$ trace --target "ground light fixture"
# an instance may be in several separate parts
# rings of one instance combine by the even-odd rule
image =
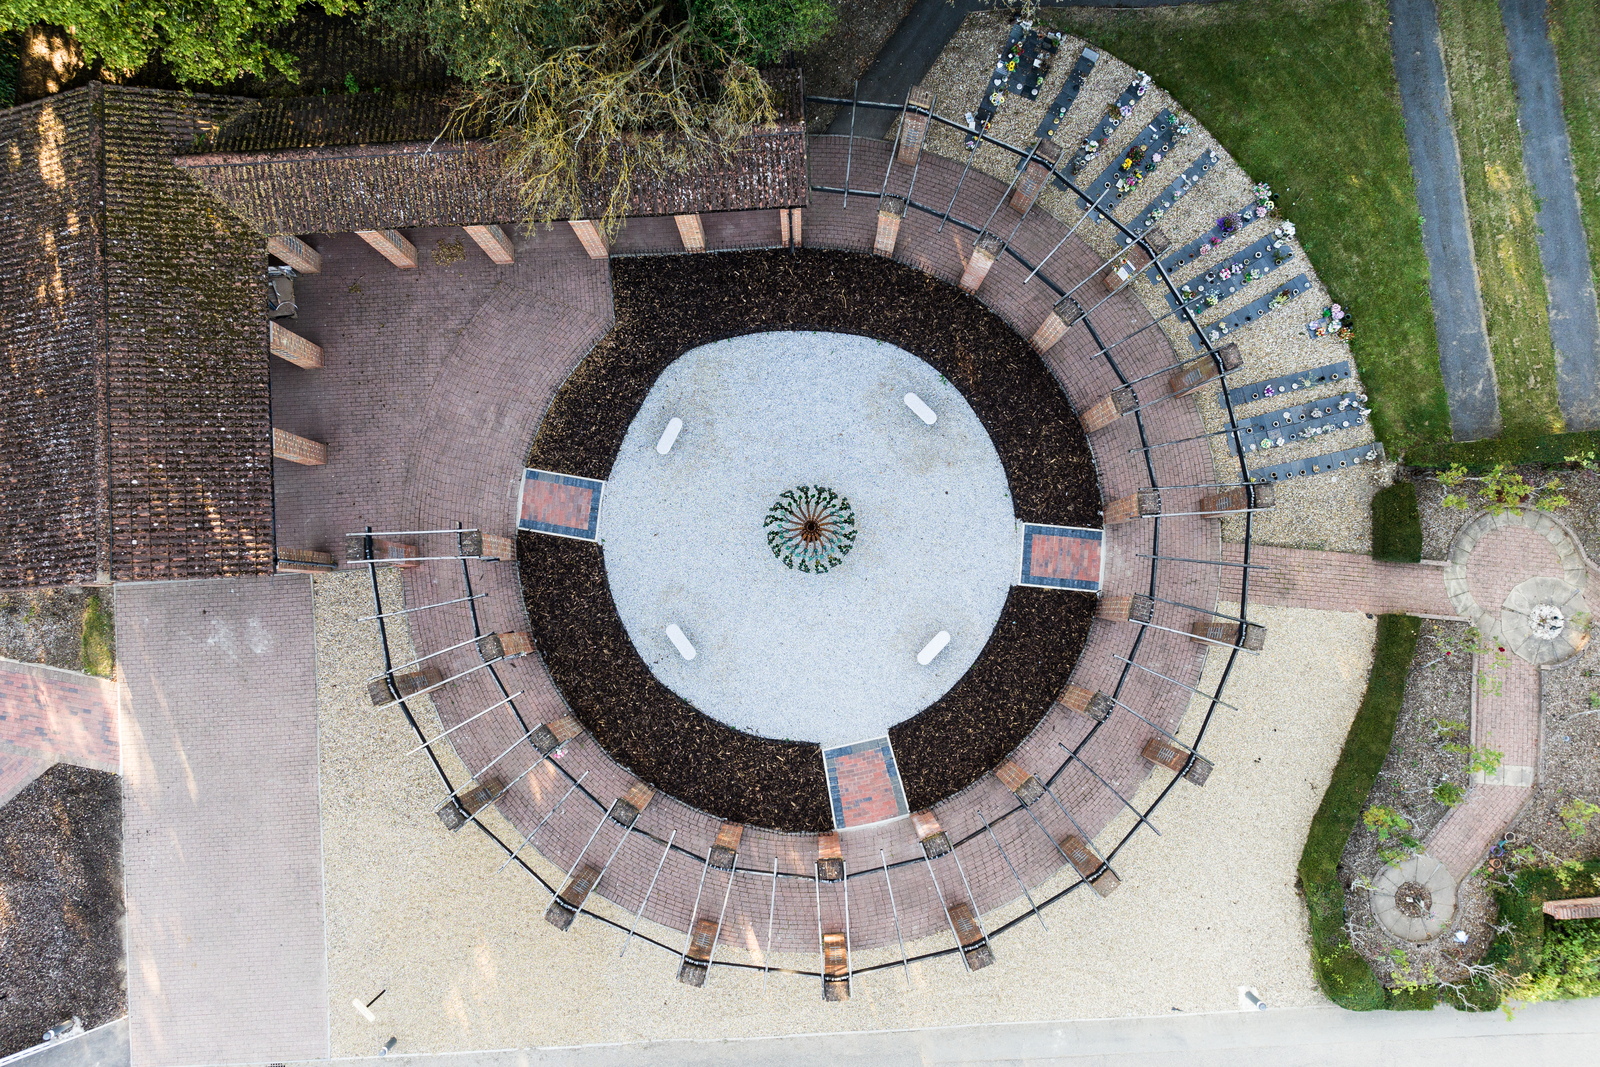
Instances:
[[[917,655],[918,664],[925,666],[929,665],[950,642],[950,633],[941,630],[931,639]]]
[[[917,394],[909,392],[904,397],[904,403],[928,426],[934,425],[937,420],[937,415]]]

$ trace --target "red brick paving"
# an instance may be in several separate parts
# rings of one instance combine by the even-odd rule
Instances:
[[[527,479],[523,491],[521,519],[581,530],[588,529],[595,492],[588,487],[562,484],[541,479]]]
[[[1434,565],[1381,562],[1361,554],[1255,545],[1251,550],[1250,562],[1271,569],[1251,571],[1249,593],[1252,603],[1321,610],[1374,613],[1405,613],[1454,619],[1456,613],[1444,590],[1443,567]],[[1237,568],[1229,568],[1223,578],[1223,598],[1238,601],[1240,577]],[[1230,543],[1222,545],[1222,560],[1243,561],[1243,545]]]
[[[113,681],[76,672],[0,659],[0,754],[50,763],[63,762],[116,773],[120,766],[117,687]]]
[[[0,751],[0,807],[2,807],[53,765],[52,761],[8,754]]]
[[[1503,526],[1489,530],[1479,539],[1467,561],[1466,574],[1468,589],[1476,603],[1497,619],[1506,598],[1514,587],[1530,577],[1543,576],[1564,579],[1564,569],[1555,548],[1543,534],[1522,526]]]
[[[1100,571],[1100,541],[1093,539],[1036,534],[1032,538],[1030,561],[1031,576],[1093,582],[1098,582]]]
[[[883,821],[906,813],[898,800],[883,753],[879,748],[835,757],[832,761],[832,773],[839,790],[839,827],[856,828]]]

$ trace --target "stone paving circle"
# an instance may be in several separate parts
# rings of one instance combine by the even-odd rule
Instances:
[[[1485,638],[1505,638],[1516,655],[1541,665],[1559,662],[1577,653],[1588,640],[1582,624],[1566,628],[1566,632],[1553,639],[1534,638],[1525,613],[1540,604],[1575,605],[1566,617],[1585,612],[1581,597],[1587,578],[1587,564],[1575,538],[1553,517],[1535,510],[1513,509],[1498,515],[1485,513],[1464,526],[1452,544],[1444,571],[1445,589],[1456,614],[1469,620]],[[1541,571],[1554,585],[1509,588],[1521,574]],[[1517,569],[1506,568],[1501,558],[1508,550],[1520,556]]]
[[[971,668],[1001,613],[1016,574],[1019,542],[1006,473],[984,426],[958,390],[926,362],[893,345],[856,335],[793,331],[746,335],[691,349],[662,372],[630,426],[608,480],[599,531],[612,596],[629,636],[658,679],[701,711],[747,733],[837,745],[881,735],[937,700]],[[818,571],[771,542],[782,526],[770,510],[781,496],[790,509],[824,490],[847,501],[852,523],[848,556],[825,555]],[[912,391],[939,413],[935,425],[926,426],[902,400]],[[698,652],[692,662],[677,653],[664,634],[675,623]],[[951,635],[950,644],[926,667],[916,655],[941,630]],[[668,455],[656,451],[663,428],[676,416],[684,426]]]
[[[1447,927],[1454,915],[1456,903],[1455,880],[1443,863],[1426,852],[1422,852],[1396,865],[1385,868],[1374,881],[1370,894],[1375,917],[1382,926],[1397,936],[1418,943],[1431,940]],[[1418,910],[1419,897],[1428,904],[1421,915],[1406,914]],[[1423,892],[1419,894],[1406,894],[1407,887],[1420,886]],[[1406,895],[1411,899],[1396,899]]]

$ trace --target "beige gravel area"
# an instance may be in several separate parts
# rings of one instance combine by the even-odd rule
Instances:
[[[1333,302],[1297,241],[1288,237],[1297,258],[1208,309],[1198,318],[1204,327],[1306,273],[1310,291],[1228,338],[1239,345],[1245,367],[1230,379],[1240,386],[1345,360],[1351,364],[1351,380],[1292,394],[1295,405],[1362,389],[1348,344],[1336,339],[1311,340],[1303,326]],[[1125,222],[1141,218],[1161,191],[1202,151],[1214,151],[1220,159],[1209,175],[1161,217],[1158,224],[1176,248],[1211,229],[1218,218],[1254,202],[1254,182],[1223,147],[1159,86],[1152,86],[1082,174],[1084,181],[1094,178],[1162,109],[1171,108],[1194,128],[1173,152],[1171,162],[1153,174],[1117,213]],[[1353,552],[1371,551],[1370,501],[1375,492],[1394,480],[1393,463],[1315,477],[1280,489],[1276,510],[1256,515],[1252,537],[1260,543]],[[1008,15],[983,11],[969,15],[922,83],[938,94],[938,112],[957,119],[975,107],[987,84],[995,52],[1010,30]],[[1040,119],[1064,83],[1086,42],[1067,34],[1038,101],[1009,95],[987,132],[997,139],[1022,148],[1030,144]],[[1137,74],[1133,68],[1104,52],[1070,113],[1060,144],[1068,154]],[[1286,462],[1374,443],[1375,437],[1367,425],[1288,444],[1269,462]],[[1231,262],[1230,256],[1290,220],[1274,220],[1271,228],[1259,222],[1222,243],[1206,260],[1220,265]],[[1002,181],[1011,181],[1015,158],[989,145],[979,152],[973,166]],[[1090,223],[1077,231],[1100,255],[1111,258],[1122,244],[1111,225]],[[936,126],[925,142],[932,151],[966,161],[961,132]],[[1053,189],[1042,195],[1037,206],[1072,224],[1080,217],[1075,197]],[[1207,430],[1221,430],[1226,422],[1217,390],[1207,389],[1196,395]],[[1211,443],[1218,482],[1237,482],[1237,464],[1219,437]],[[1132,287],[1158,316],[1168,310],[1162,290],[1139,274]],[[1190,353],[1187,329],[1176,316],[1160,324],[1180,356]],[[1240,419],[1271,413],[1277,404],[1266,399],[1237,409]],[[1243,541],[1243,518],[1225,523],[1224,538]],[[1180,285],[1199,267],[1175,275]]]
[[[369,707],[364,680],[382,667],[373,624],[354,620],[372,612],[365,575],[340,573],[315,579],[325,872],[332,1034],[334,1056],[372,1054],[393,1034],[398,1053],[691,1037],[730,1037],[1058,1018],[1089,1018],[1237,1009],[1238,986],[1253,985],[1278,1006],[1322,1003],[1309,969],[1303,908],[1293,889],[1295,861],[1359,698],[1370,659],[1374,624],[1361,616],[1262,608],[1256,615],[1270,629],[1266,656],[1240,655],[1226,696],[1245,712],[1219,711],[1203,746],[1218,767],[1204,788],[1179,783],[1154,819],[1163,837],[1142,831],[1116,859],[1123,886],[1107,900],[1079,891],[1046,911],[1047,932],[1032,919],[996,940],[997,965],[970,976],[950,957],[861,977],[848,1005],[824,1004],[815,979],[718,970],[701,991],[679,985],[672,957],[638,941],[619,959],[621,933],[585,919],[563,936],[541,920],[549,896],[516,867],[496,874],[504,853],[472,827],[449,834],[432,813],[443,793],[422,755],[394,760],[414,742],[397,714]],[[1099,839],[1105,848],[1128,828],[1125,817]],[[399,583],[386,576],[386,608],[398,604]],[[369,1023],[354,1008],[380,994]],[[1161,780],[1150,780],[1136,802],[1148,803]],[[774,965],[813,966],[813,960],[774,958]],[[511,827],[491,814],[491,827],[510,838]],[[1210,657],[1208,683],[1217,677],[1222,657]],[[1319,684],[1298,685],[1311,664]],[[1000,911],[1007,917],[1027,910],[1020,901]],[[646,928],[672,944],[682,936]],[[1193,737],[1198,708],[1182,732]]]

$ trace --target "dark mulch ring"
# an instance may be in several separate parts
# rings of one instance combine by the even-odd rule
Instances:
[[[121,790],[117,775],[57,764],[0,809],[0,1057],[37,1044],[46,1029],[77,1015],[88,1029],[126,1015],[127,1005],[122,969],[123,947],[119,925],[123,910],[121,859]]]
[[[570,376],[546,416],[531,451],[529,466],[605,480],[629,426],[659,374],[680,355],[703,344],[748,333],[788,329],[848,332],[892,343],[924,359],[960,389],[987,429],[1005,468],[1018,520],[1098,527],[1100,496],[1093,461],[1080,426],[1058,384],[1025,341],[980,303],[930,276],[880,257],[837,252],[779,251],[613,260],[616,327]],[[832,828],[819,746],[747,735],[708,718],[657,681],[637,653],[615,613],[598,547],[558,538],[523,535],[518,546],[530,622],[545,662],[573,712],[618,761],[651,784],[718,817],[782,830],[813,832]],[[909,803],[917,810],[952,795],[989,771],[1034,728],[1063,688],[1087,636],[1094,600],[1085,595],[1019,587],[1012,590],[996,628],[971,669],[945,696],[890,732]]]

